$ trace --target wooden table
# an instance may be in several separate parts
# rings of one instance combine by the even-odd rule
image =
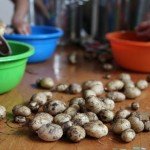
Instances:
[[[0,105],[4,105],[7,109],[8,113],[8,117],[7,118],[11,119],[12,117],[11,110],[14,105],[24,103],[29,100],[32,94],[40,91],[40,89],[36,89],[34,85],[37,78],[48,76],[52,77],[56,83],[62,83],[60,82],[69,83],[75,82],[80,83],[84,81],[91,79],[101,80],[105,83],[109,81],[103,78],[104,72],[100,68],[100,63],[96,62],[85,61],[82,56],[82,51],[77,47],[73,47],[67,46],[69,47],[60,47],[55,54],[52,59],[42,63],[28,65],[23,79],[20,85],[18,86],[10,92],[0,96]],[[103,138],[98,140],[88,138],[84,140],[79,143],[71,143],[66,140],[62,140],[55,142],[45,142],[41,140],[34,134],[30,132],[27,127],[22,127],[17,125],[10,122],[6,123],[6,119],[0,122],[0,150],[61,150],[109,150],[114,149],[112,150],[125,149],[130,150],[134,147],[142,147],[150,149],[150,133],[139,133],[134,141],[126,144],[122,142],[116,137],[110,133],[109,136]],[[145,111],[150,112],[150,88],[146,89],[139,98],[134,101],[140,102],[140,111]],[[76,50],[80,57],[77,65],[72,65],[68,64],[67,59],[67,54]],[[70,95],[54,93],[54,97],[60,99],[64,101],[67,101],[75,95]],[[116,109],[123,108],[129,106],[133,100],[127,100],[124,102],[116,104]],[[141,74],[130,72],[134,81],[136,81],[139,79],[145,79],[146,74]],[[112,79],[117,78],[118,74],[124,70],[118,70],[111,73]]]

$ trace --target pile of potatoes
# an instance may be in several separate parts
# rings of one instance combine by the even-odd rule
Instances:
[[[127,99],[134,99],[141,95],[141,92],[148,87],[148,82],[145,80],[140,80],[136,83],[133,82],[130,75],[125,73],[119,75],[119,79],[111,80],[105,87],[101,81],[91,80],[85,82],[81,85],[76,83],[68,84],[61,84],[55,85],[53,80],[50,78],[44,78],[40,79],[36,82],[39,87],[50,90],[49,91],[41,92],[34,94],[26,106],[22,105],[16,105],[12,110],[14,117],[14,121],[17,123],[23,123],[28,125],[30,129],[34,131],[42,140],[47,141],[54,141],[59,140],[62,136],[66,136],[70,141],[75,142],[79,142],[87,136],[92,137],[98,139],[103,137],[107,135],[110,129],[115,134],[120,135],[120,137],[124,142],[128,142],[132,141],[135,137],[137,133],[144,131],[150,131],[150,116],[143,117],[141,113],[135,112],[140,108],[139,103],[133,102],[131,105],[132,110],[122,109],[115,112],[115,106],[116,102],[121,102]],[[73,98],[67,103],[53,97],[52,91],[59,92],[63,92],[73,94],[77,94],[81,93],[82,96]],[[0,118],[2,113],[1,114],[3,108],[0,107]],[[112,128],[107,128],[109,124]],[[105,98],[101,96],[105,94]]]

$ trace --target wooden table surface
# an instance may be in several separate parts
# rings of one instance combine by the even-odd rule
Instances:
[[[67,46],[69,47],[62,47],[58,48],[53,58],[45,62],[36,64],[29,64],[26,69],[24,77],[20,85],[19,85],[14,89],[10,92],[0,96],[0,105],[4,105],[7,109],[8,115],[7,113],[7,118],[10,119],[12,118],[12,114],[11,110],[14,105],[24,103],[30,99],[31,95],[37,92],[41,89],[36,89],[34,85],[37,78],[49,76],[53,78],[56,83],[74,83],[72,82],[81,83],[89,79],[102,80],[104,84],[110,81],[103,78],[105,73],[100,69],[100,63],[96,62],[85,61],[82,56],[82,51],[77,47],[73,47]],[[0,122],[0,150],[69,150],[117,150],[121,149],[132,150],[133,147],[142,147],[148,150],[150,149],[150,133],[143,133],[145,132],[140,133],[136,136],[135,140],[127,144],[122,142],[116,137],[110,133],[109,135],[103,138],[98,140],[86,138],[79,143],[71,143],[66,140],[62,140],[55,142],[45,142],[41,140],[34,134],[30,132],[27,127],[19,126],[9,121],[4,120]],[[141,96],[135,100],[126,100],[125,102],[117,103],[116,106],[116,110],[129,106],[133,101],[138,101],[140,104],[140,111],[145,111],[150,112],[150,87],[142,92]],[[67,54],[76,50],[80,57],[77,65],[72,65],[68,64],[67,59]],[[70,95],[54,93],[54,97],[66,102],[71,98],[76,95]],[[135,82],[139,79],[145,79],[146,74],[142,74],[130,72],[133,79]],[[112,72],[112,79],[117,78],[118,74],[123,71],[127,72],[129,71],[119,69]]]

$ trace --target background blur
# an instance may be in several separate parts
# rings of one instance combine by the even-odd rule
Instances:
[[[150,19],[150,0],[43,0],[44,3],[47,3],[46,9],[49,11],[50,19],[45,21],[41,19],[43,14],[33,4],[33,0],[29,0],[30,2],[30,10],[28,16],[29,20],[31,24],[41,24],[54,25],[62,28],[65,33],[64,37],[64,41],[72,41],[77,42],[85,38],[92,38],[97,39],[104,42],[104,37],[107,32],[118,30],[134,30],[135,26],[141,22],[145,20]],[[13,11],[13,5],[10,0],[0,0],[0,17],[6,24],[10,24]]]

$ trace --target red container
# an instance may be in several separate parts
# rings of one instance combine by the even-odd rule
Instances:
[[[135,32],[121,31],[117,32],[108,33],[107,32],[106,37],[110,42],[112,49],[113,54],[116,61],[119,65],[127,69],[135,71],[144,72],[150,72],[150,41],[146,41],[146,39],[142,39],[137,36]]]

